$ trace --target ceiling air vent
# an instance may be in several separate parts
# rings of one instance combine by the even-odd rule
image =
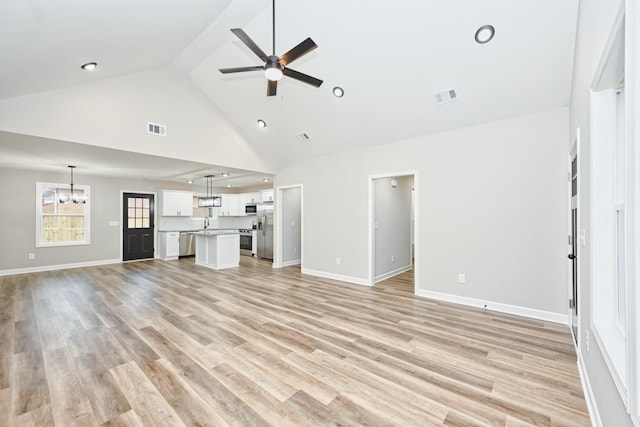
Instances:
[[[455,88],[445,90],[433,93],[436,105],[440,105],[454,101],[457,99],[457,92]]]
[[[307,142],[310,140],[310,136],[306,133],[302,133],[298,135],[296,135],[296,140],[297,138],[298,142]]]
[[[148,133],[162,136],[166,136],[166,126],[164,125],[155,124],[148,121],[147,126],[147,131]]]

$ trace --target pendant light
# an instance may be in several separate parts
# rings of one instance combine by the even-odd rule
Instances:
[[[68,166],[70,169],[71,180],[70,185],[70,199],[68,199],[62,194],[60,195],[59,202],[62,203],[66,203],[70,201],[76,204],[80,203],[85,204],[88,199],[86,194],[78,195],[74,193],[74,185],[73,172],[76,167],[77,166],[69,165]]]
[[[213,186],[212,181],[214,175],[206,175],[205,177],[207,181],[207,195],[204,199],[204,206],[207,207],[213,207],[214,205],[214,198],[212,195]]]

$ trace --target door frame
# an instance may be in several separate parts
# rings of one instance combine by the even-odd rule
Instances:
[[[567,197],[568,209],[567,216],[568,248],[567,254],[573,253],[571,237],[573,233],[572,223],[572,155],[575,150],[577,160],[576,165],[576,179],[577,183],[576,206],[577,211],[576,226],[576,232],[573,238],[577,240],[575,243],[575,271],[574,268],[574,261],[568,258],[567,263],[568,302],[574,299],[573,284],[574,271],[576,275],[576,292],[574,301],[576,312],[574,325],[573,307],[568,303],[568,322],[573,338],[574,346],[579,350],[581,345],[580,334],[580,316],[581,310],[579,309],[580,295],[580,269],[582,238],[581,223],[579,211],[580,207],[580,145],[580,128],[577,126],[575,141],[571,146],[567,156],[567,169],[568,173],[567,192]]]
[[[414,286],[414,295],[418,289],[419,279],[419,218],[419,174],[417,170],[410,170],[405,171],[368,175],[368,198],[369,202],[368,217],[368,228],[369,232],[368,241],[368,286],[375,286],[375,235],[374,222],[375,200],[374,181],[378,179],[398,177],[413,176],[413,193],[414,201],[413,212],[414,220],[413,237],[414,243],[413,252]]]
[[[123,250],[124,240],[123,236],[124,226],[123,222],[124,218],[122,216],[124,206],[123,205],[124,193],[135,193],[140,194],[153,195],[154,199],[154,228],[153,232],[154,244],[154,259],[158,258],[158,226],[158,197],[157,192],[153,191],[127,190],[122,190],[121,188],[119,199],[119,218],[118,222],[120,226],[119,233],[119,244],[120,258],[121,262],[134,262],[138,260],[126,261],[122,260],[124,255]]]
[[[284,231],[283,216],[283,192],[285,190],[296,188],[300,188],[300,210],[301,214],[300,221],[301,234],[300,253],[300,263],[301,271],[304,271],[304,264],[305,260],[304,255],[304,184],[292,184],[294,185],[279,186],[274,189],[274,253],[273,268],[283,268],[283,233]]]

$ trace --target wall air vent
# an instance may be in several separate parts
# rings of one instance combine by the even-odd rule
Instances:
[[[296,140],[297,138],[298,142],[307,142],[311,139],[310,138],[309,134],[305,133],[301,133],[301,134],[296,135]]]
[[[166,136],[166,126],[164,125],[156,124],[149,122],[147,122],[147,131],[148,133],[162,136]]]
[[[444,90],[437,92],[433,93],[435,100],[436,105],[439,105],[451,102],[456,100],[458,96],[455,88],[449,88],[451,89]]]

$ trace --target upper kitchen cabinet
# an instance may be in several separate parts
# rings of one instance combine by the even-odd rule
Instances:
[[[162,190],[160,194],[160,208],[161,216],[182,216],[191,217],[193,214],[193,192],[180,191],[174,190]]]
[[[244,196],[244,204],[249,203],[258,203],[262,201],[262,197],[260,192],[254,192],[250,193],[245,193],[240,196]]]
[[[222,204],[219,210],[219,215],[224,216],[235,216],[244,215],[244,209],[240,213],[239,206],[239,195],[235,194],[222,194]]]
[[[262,202],[272,202],[274,199],[274,193],[273,189],[269,189],[267,190],[262,190],[261,192],[262,198]]]

